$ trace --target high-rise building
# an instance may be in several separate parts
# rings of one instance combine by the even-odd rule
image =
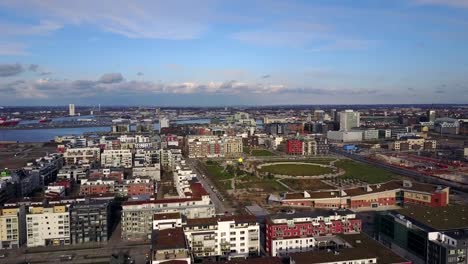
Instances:
[[[76,244],[88,242],[102,242],[108,240],[110,228],[110,205],[108,201],[100,200],[94,200],[90,201],[87,201],[83,203],[79,203],[72,205],[70,216],[70,231],[71,243]]]
[[[160,131],[164,128],[170,127],[169,126],[169,119],[165,117],[159,119],[159,123]]]
[[[436,111],[434,110],[428,110],[427,113],[427,118],[429,122],[434,122],[436,119]]]
[[[75,116],[75,105],[73,104],[69,104],[69,116]]]
[[[343,131],[348,131],[352,129],[352,128],[359,127],[360,125],[360,114],[359,112],[355,112],[352,110],[346,110],[341,112],[340,113],[340,130]]]

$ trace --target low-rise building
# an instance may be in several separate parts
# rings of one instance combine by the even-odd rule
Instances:
[[[364,210],[373,210],[377,208],[399,206],[410,204],[424,205],[430,207],[446,207],[449,203],[449,187],[442,187],[428,184],[418,183],[407,181],[391,181],[386,183],[369,185],[358,187],[339,190],[329,190],[325,191],[286,193],[281,197],[279,201],[282,205],[291,206],[321,208],[346,208]]]

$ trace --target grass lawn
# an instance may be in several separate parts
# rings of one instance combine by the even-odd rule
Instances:
[[[275,180],[273,179],[265,179],[254,177],[247,182],[237,183],[236,188],[240,189],[257,188],[262,189],[266,192],[278,192],[287,191],[287,189],[282,185]]]
[[[312,163],[321,164],[325,165],[329,165],[331,161],[333,161],[337,159],[325,158],[318,158],[312,157],[314,158],[310,158],[302,160],[274,160],[274,162],[295,162]]]
[[[335,189],[335,188],[329,185],[322,182],[321,180],[317,179],[283,179],[282,182],[290,187],[295,190],[302,191],[306,190],[309,191],[314,191],[328,189]]]
[[[206,168],[208,173],[211,178],[215,180],[229,179],[233,178],[233,175],[229,174],[229,173],[223,170],[225,169],[221,166],[216,164],[212,164],[208,165],[207,163]]]
[[[251,154],[249,155],[254,156],[274,156],[275,154],[267,150],[263,149],[253,149],[252,151],[251,149]]]
[[[344,169],[346,171],[342,178],[356,179],[372,184],[384,182],[391,180],[397,177],[398,175],[384,169],[371,165],[363,163],[350,160],[341,160],[334,164],[340,168]]]
[[[260,172],[267,173],[286,175],[297,176],[312,176],[325,174],[332,173],[332,169],[327,167],[322,167],[314,165],[300,164],[277,164],[273,165],[265,166],[260,169]]]

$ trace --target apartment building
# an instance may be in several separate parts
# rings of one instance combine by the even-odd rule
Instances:
[[[105,149],[101,155],[101,166],[106,167],[115,167],[132,168],[133,163],[131,150],[127,149],[115,149],[111,150]]]
[[[116,184],[114,179],[105,179],[96,178],[92,179],[84,179],[81,181],[80,190],[80,195],[86,196],[91,195],[96,195],[114,193],[115,191],[115,186]]]
[[[301,140],[295,139],[290,139],[286,141],[286,153],[290,155],[302,155],[303,153],[303,143]]]
[[[199,135],[195,136],[187,136],[186,140],[186,144],[188,149],[188,154],[189,158],[206,157],[212,158],[215,157],[223,157],[224,153],[223,144],[218,136],[201,136]]]
[[[67,148],[63,154],[65,164],[70,165],[81,165],[92,164],[95,162],[99,162],[101,157],[100,156],[101,151],[100,148],[96,147],[90,147],[86,148]]]
[[[16,206],[12,207],[5,207],[0,210],[0,249],[7,249],[18,248],[22,246],[26,241],[25,209],[24,206]]]
[[[227,157],[239,157],[243,152],[243,147],[242,138],[240,137],[223,137],[222,139],[224,154]]]
[[[161,230],[182,227],[182,216],[180,212],[175,212],[177,213],[158,213],[154,214],[153,219],[153,230]]]
[[[111,223],[110,202],[105,200],[87,200],[82,202],[72,203],[70,210],[70,236],[72,244],[77,244],[89,242],[103,242],[108,240],[110,235]]]
[[[140,195],[151,196],[156,194],[156,184],[153,180],[153,179],[146,177],[138,177],[134,178],[126,179],[123,181],[122,190],[118,192],[122,196],[138,196]]]
[[[179,212],[187,218],[203,218],[215,216],[215,208],[211,201],[209,194],[205,191],[200,183],[192,183],[190,193],[188,191],[185,198],[157,199],[130,200],[122,204],[122,239],[127,240],[143,240],[150,239],[153,225],[153,218],[155,213],[170,213]]]
[[[132,173],[133,177],[148,177],[156,181],[160,181],[161,179],[161,168],[160,164],[152,164],[154,165],[150,165],[142,167],[133,167],[132,169]]]
[[[207,218],[187,219],[183,225],[183,229],[192,253],[195,258],[213,257],[225,259],[238,258],[245,258],[251,256],[257,256],[260,252],[260,235],[259,225],[255,216],[249,215],[236,215],[234,216],[223,216]]]
[[[435,140],[429,140],[419,137],[408,137],[406,138],[402,138],[391,143],[389,147],[393,150],[398,151],[420,151],[418,150],[432,151],[436,150],[437,145],[437,141]]]
[[[356,214],[348,210],[338,210],[336,211],[317,211],[289,214],[283,214],[270,216],[266,221],[266,231],[265,240],[267,253],[271,256],[283,256],[298,252],[305,252],[310,251],[320,243],[321,237],[339,234],[352,234],[361,232],[361,220],[356,218]]]
[[[70,222],[69,205],[56,204],[58,205],[37,205],[29,206],[26,214],[27,240],[27,246],[30,247],[57,245],[70,245]]]
[[[154,235],[153,242],[151,248],[151,256],[152,264],[169,263],[184,263],[188,264],[192,263],[191,260],[191,256],[188,249],[187,242],[183,230],[179,226],[179,228],[159,230]]]

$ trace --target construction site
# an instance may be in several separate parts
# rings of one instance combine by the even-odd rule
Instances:
[[[415,153],[387,153],[385,154],[377,154],[372,158],[379,161],[384,162],[389,165],[396,166],[409,170],[415,171],[422,174],[447,180],[463,184],[468,184],[468,163],[462,161],[420,156]]]

